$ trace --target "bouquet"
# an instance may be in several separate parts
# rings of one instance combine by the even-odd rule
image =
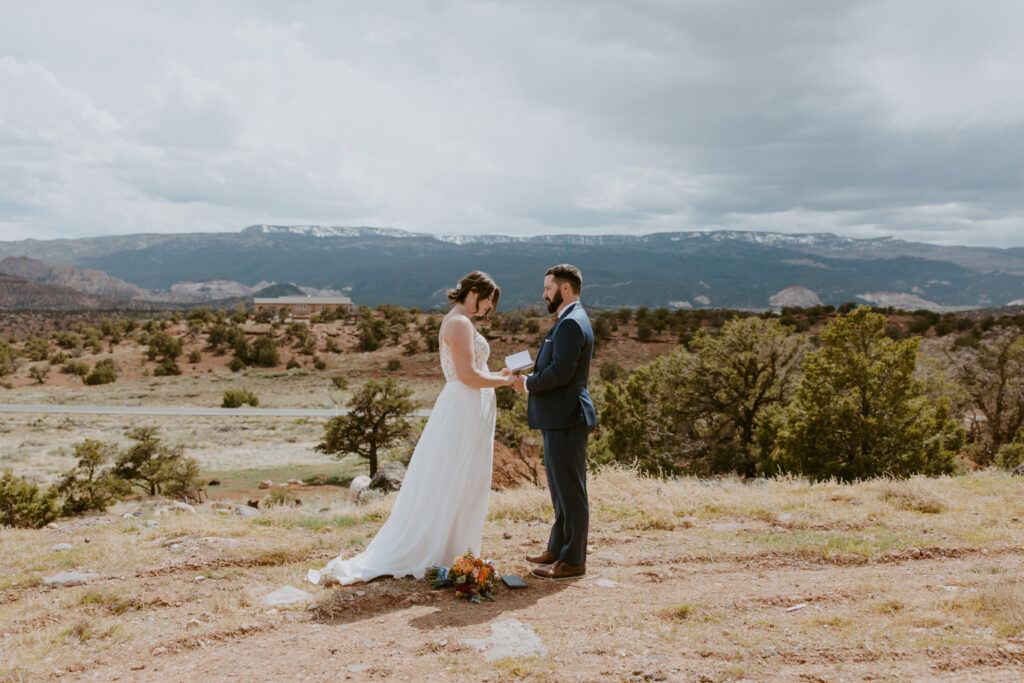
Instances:
[[[494,600],[494,594],[499,576],[492,563],[476,557],[470,549],[465,554],[454,558],[452,567],[430,567],[425,575],[432,588],[444,588],[454,586],[457,597],[465,597],[474,603],[480,603],[483,599]]]

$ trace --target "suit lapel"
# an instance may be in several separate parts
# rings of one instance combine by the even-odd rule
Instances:
[[[567,309],[556,320],[545,337],[545,342],[552,339],[558,326],[572,311],[575,306],[577,306],[578,302],[574,302],[567,307]],[[538,361],[540,356],[540,349],[538,352]],[[542,366],[538,365],[537,369],[541,369]],[[543,350],[544,345],[542,344],[541,350]],[[545,363],[543,367],[546,367],[547,363]],[[550,358],[545,359],[550,361]]]

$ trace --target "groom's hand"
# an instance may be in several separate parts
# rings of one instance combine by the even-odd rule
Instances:
[[[513,380],[511,384],[512,388],[518,393],[523,393],[525,389],[525,377],[517,373],[516,373]]]

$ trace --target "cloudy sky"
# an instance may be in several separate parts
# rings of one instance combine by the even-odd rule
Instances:
[[[0,239],[76,237],[141,232],[235,231],[254,223],[389,226],[434,233],[639,233],[670,230],[739,229],[883,236],[948,244],[1024,246],[1024,40],[1024,4],[1018,0],[897,0],[826,2],[819,0],[473,1],[341,2],[337,0],[192,2],[0,0]]]

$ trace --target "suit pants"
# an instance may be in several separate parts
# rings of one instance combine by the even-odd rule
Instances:
[[[589,522],[589,506],[586,488],[586,449],[589,427],[584,423],[565,429],[542,430],[546,476],[556,519],[550,533],[547,550],[557,556],[559,560],[571,565],[585,565]]]

